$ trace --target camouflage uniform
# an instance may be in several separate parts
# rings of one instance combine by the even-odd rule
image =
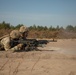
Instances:
[[[25,26],[21,26],[19,30],[20,34],[21,34],[21,38],[23,39],[27,39],[26,38],[28,35],[28,31],[29,31],[27,27]]]
[[[2,47],[4,47],[4,48],[6,51],[11,50],[16,51],[14,50],[19,50],[19,48],[16,44],[15,47],[13,43],[13,46],[11,41],[13,41],[13,39],[17,39],[21,36],[20,35],[18,30],[13,30],[10,34],[10,36],[3,38],[0,43],[1,43]]]
[[[20,33],[28,32],[28,28],[25,26],[21,26],[19,30]]]
[[[17,44],[16,42],[16,44],[13,42],[15,38],[16,39],[18,40],[18,39],[22,38],[26,38],[26,34],[28,33],[26,33],[28,30],[28,28],[24,26],[21,26],[18,32],[18,30],[13,30],[10,34],[10,35],[2,39],[0,42],[1,47],[3,47],[6,51],[10,50],[15,51],[16,50],[20,50],[22,48],[22,44]],[[16,40],[15,40],[15,41],[16,41]]]

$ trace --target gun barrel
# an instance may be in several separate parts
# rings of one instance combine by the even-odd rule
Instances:
[[[50,42],[57,42],[57,40],[38,40],[39,44],[46,44]]]

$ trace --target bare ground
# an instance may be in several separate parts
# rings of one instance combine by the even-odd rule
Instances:
[[[9,51],[8,52],[2,51],[0,51],[0,75],[76,75],[76,40],[74,39],[64,39],[62,40],[60,39],[56,42],[51,42],[46,45],[46,47],[42,48],[38,48],[42,50],[43,51],[37,51],[21,52],[15,52],[13,53]]]

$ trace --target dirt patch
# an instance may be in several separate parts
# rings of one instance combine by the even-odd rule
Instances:
[[[76,52],[75,54],[76,48],[76,40],[72,40],[70,39],[68,40],[64,39],[66,40],[59,40],[56,42],[52,42],[48,43],[46,47],[42,48],[38,48],[42,50],[41,51],[37,51],[21,52],[16,52],[12,53],[11,51],[6,52],[4,51],[0,51],[0,75],[76,75]]]

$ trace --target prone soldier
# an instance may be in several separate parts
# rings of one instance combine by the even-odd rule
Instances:
[[[3,49],[5,49],[5,51],[11,50],[14,51],[21,50],[23,45],[22,43],[16,43],[12,41],[17,41],[22,38],[22,39],[26,39],[26,38],[28,34],[28,28],[24,26],[21,26],[19,30],[15,30],[11,31],[11,34],[10,32],[9,36],[3,38],[0,42],[0,47]]]

